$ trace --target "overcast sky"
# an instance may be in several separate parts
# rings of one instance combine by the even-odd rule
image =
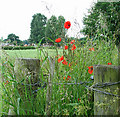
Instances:
[[[67,20],[65,21],[71,21],[71,28],[68,33],[68,35],[72,36],[76,36],[78,31],[83,27],[82,21],[84,14],[87,14],[87,10],[94,4],[92,3],[97,1],[95,0],[0,0],[0,38],[3,37],[3,39],[7,38],[8,34],[13,33],[17,35],[22,40],[28,39],[30,35],[30,24],[32,20],[32,16],[37,13],[41,13],[45,15],[48,18],[50,18],[52,14],[53,15],[57,16],[57,17],[61,15]],[[74,22],[80,23],[77,25]]]

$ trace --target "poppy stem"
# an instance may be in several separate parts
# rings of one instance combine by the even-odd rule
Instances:
[[[118,66],[120,66],[120,43],[119,41],[118,50]]]
[[[55,69],[57,74],[57,78],[59,74],[59,72],[58,68],[59,70],[58,66],[59,68],[58,63],[57,61],[55,67],[57,68]],[[58,61],[58,49],[56,45],[55,46],[57,59]]]

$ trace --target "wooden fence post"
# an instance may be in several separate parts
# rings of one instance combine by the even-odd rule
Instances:
[[[94,115],[118,115],[120,114],[120,66],[106,65],[95,65],[93,66],[94,72],[94,86],[95,84],[94,88],[93,87],[94,91]],[[99,85],[95,85],[96,84],[99,83]],[[117,83],[118,81],[119,83]]]
[[[47,88],[46,101],[46,108],[45,109],[46,115],[50,115],[51,106],[51,102],[52,88],[52,80],[54,77],[55,61],[55,58],[52,59],[50,56],[49,61],[50,67],[49,76],[47,82]]]
[[[34,84],[38,82],[39,80],[40,65],[40,61],[39,59],[25,58],[17,58],[15,62],[14,72],[15,72],[16,81],[19,82],[23,80],[23,82],[18,85],[17,88],[19,93],[21,97],[24,101],[25,103],[24,102],[23,107],[25,107],[27,110],[27,106],[26,108],[25,106],[29,103],[30,106],[29,100],[24,100],[24,97],[26,96],[25,91],[25,85],[27,88],[27,94],[31,95],[30,96],[32,95],[30,91],[30,84]],[[14,113],[14,108],[10,106],[10,108],[8,114],[9,115],[13,115]],[[37,90],[39,83],[35,85],[31,85],[32,91]],[[33,98],[34,100],[35,95],[32,96],[34,96]],[[12,93],[11,97],[13,95]],[[27,83],[27,87],[26,85]]]

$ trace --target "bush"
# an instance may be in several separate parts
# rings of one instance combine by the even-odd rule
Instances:
[[[48,48],[50,49],[56,49],[55,46],[51,46],[51,47]]]
[[[3,47],[2,48],[2,49],[7,50],[20,50],[33,49],[37,49],[33,46],[26,46],[28,47],[20,46],[13,47],[11,46],[5,46]]]

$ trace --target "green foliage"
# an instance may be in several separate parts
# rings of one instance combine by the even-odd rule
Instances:
[[[89,35],[90,39],[91,37],[93,38],[100,37],[100,39],[104,39],[106,35],[109,41],[110,37],[113,41],[114,39],[117,46],[120,40],[120,17],[119,19],[120,15],[120,2],[99,2],[95,3],[93,7],[89,10],[89,15],[84,17],[83,20],[83,22],[85,26],[83,30],[80,32],[83,32],[84,35]],[[101,37],[99,36],[102,35]]]
[[[23,40],[23,45],[28,44],[30,44],[29,40]]]
[[[19,36],[16,36],[16,35],[12,33],[8,35],[7,39],[4,39],[3,42],[6,42],[11,44],[18,45],[22,44],[22,42],[23,41],[19,40]]]
[[[46,35],[46,41],[49,42],[51,42],[47,39],[49,38],[54,41],[56,40],[54,39],[60,38],[61,36],[61,38],[65,36],[65,32],[64,25],[65,20],[63,16],[59,16],[58,18],[58,20],[56,16],[50,16],[52,17],[48,20],[45,33]]]
[[[37,49],[33,46],[26,46],[28,47],[20,46],[14,46],[16,47],[9,46],[6,46],[2,47],[2,49],[7,50],[20,50],[33,49]]]
[[[41,44],[44,43],[48,42],[49,43],[54,43],[49,40],[50,38],[53,41],[55,41],[55,39],[60,37],[63,38],[64,38],[65,34],[64,24],[65,20],[63,16],[59,16],[57,20],[57,17],[55,16],[51,16],[51,17],[47,22],[47,18],[43,15],[40,13],[36,13],[38,14],[33,15],[33,18],[31,24],[31,32],[30,37],[28,41],[31,43],[39,43],[40,40],[42,40]]]
[[[63,16],[59,16],[58,18],[57,25],[57,37],[59,37],[64,38],[65,34],[65,27],[64,29],[65,18]]]
[[[77,83],[78,83],[86,81],[91,81],[90,78],[91,75],[88,72],[88,68],[86,67],[91,66],[97,64],[102,64],[107,65],[108,61],[112,63],[112,65],[117,65],[117,49],[115,45],[112,41],[108,41],[108,43],[106,40],[100,41],[98,40],[86,39],[86,43],[81,47],[81,43],[76,42],[74,42],[78,44],[76,49],[72,55],[72,59],[70,54],[69,58],[65,58],[66,60],[68,59],[72,61],[71,66],[70,68],[57,61],[59,57],[60,57],[64,54],[63,53],[62,49],[56,48],[58,49],[58,53],[60,56],[55,58],[55,65],[54,76],[52,80],[52,87],[51,108],[51,115],[77,115],[92,116],[93,114],[93,103],[88,100],[87,88],[86,90],[85,85],[91,86],[93,82],[86,84],[81,85],[73,84],[69,85],[63,83]],[[8,55],[7,56],[4,52],[3,54],[5,58],[2,61],[3,66],[2,67],[2,74],[4,79],[3,82],[3,93],[2,97],[3,101],[3,115],[7,115],[10,104],[14,106],[16,110],[16,113],[22,115],[27,115],[31,113],[26,114],[25,112],[26,110],[23,105],[26,103],[26,107],[29,107],[29,110],[32,114],[37,115],[45,115],[46,95],[47,91],[47,87],[42,88],[42,87],[37,88],[40,90],[37,93],[37,97],[35,100],[35,105],[33,105],[32,96],[29,101],[28,97],[26,97],[25,102],[22,100],[20,95],[18,91],[18,85],[16,81],[15,80],[14,65],[13,58],[20,57],[28,57],[35,58],[39,55],[40,63],[40,68],[41,66],[40,74],[41,86],[44,86],[44,82],[47,82],[47,80],[49,76],[49,71],[50,67],[49,65],[48,56],[52,56],[52,57],[56,56],[56,49],[46,49],[38,48],[38,51],[34,50],[29,50],[24,51],[24,50],[19,51],[15,50],[13,51],[9,51],[7,50]],[[71,75],[71,79],[68,81],[63,80],[67,75]],[[94,47],[95,51],[90,51],[89,48],[92,48],[90,47]],[[14,96],[10,99],[11,92],[14,92]],[[11,82],[5,85],[4,84],[7,80]],[[12,84],[14,84],[16,88],[12,89]],[[20,101],[18,105],[18,100],[20,97]],[[18,106],[19,104],[19,110],[17,113]],[[22,54],[23,55],[18,56],[21,52]],[[58,83],[62,83],[64,84],[56,84]],[[67,51],[65,51],[66,53],[67,55]],[[13,54],[14,51],[14,56]],[[78,100],[79,97],[79,102]],[[29,55],[28,52],[29,51]]]
[[[39,43],[40,40],[45,37],[45,28],[47,19],[46,16],[41,14],[42,13],[36,13],[38,14],[34,14],[33,17],[31,24],[31,32],[29,41],[33,43]],[[45,41],[45,40],[46,39],[42,40],[42,43],[46,42]]]
[[[57,31],[57,20],[56,16],[50,16],[52,17],[48,20],[46,28],[46,32],[44,33],[46,33],[46,37],[48,37],[54,41],[57,37],[56,33]]]

